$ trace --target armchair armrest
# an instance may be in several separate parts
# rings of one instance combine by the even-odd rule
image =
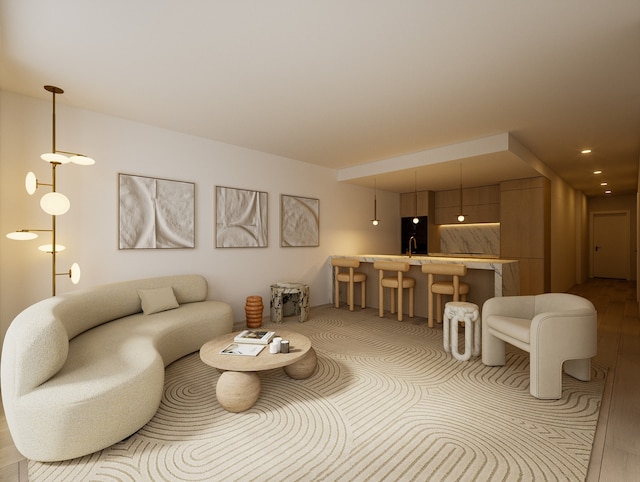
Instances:
[[[540,356],[546,353],[557,353],[562,354],[563,360],[582,358],[587,358],[597,355],[597,316],[594,310],[577,309],[568,311],[540,313],[533,318],[531,326],[531,352]]]

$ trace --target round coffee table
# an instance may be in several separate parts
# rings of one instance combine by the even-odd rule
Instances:
[[[268,345],[256,356],[249,356],[220,354],[221,350],[233,342],[234,337],[240,332],[231,333],[219,336],[205,343],[200,350],[200,358],[204,363],[217,369],[222,372],[216,386],[216,396],[222,407],[231,412],[240,412],[251,408],[258,400],[261,389],[260,379],[257,372],[282,367],[287,375],[294,379],[304,379],[309,377],[314,373],[317,363],[317,357],[309,339],[305,336],[298,333],[282,329],[276,329],[276,335],[290,341],[290,353],[270,354]]]

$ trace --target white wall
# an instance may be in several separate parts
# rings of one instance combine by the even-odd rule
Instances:
[[[577,210],[576,211],[576,236],[577,242],[576,263],[576,283],[583,283],[587,281],[589,276],[589,225],[588,198],[581,192],[575,192]]]
[[[334,170],[66,106],[58,96],[57,109],[57,149],[81,152],[96,158],[95,166],[64,165],[57,168],[57,189],[71,199],[71,211],[58,218],[58,242],[68,248],[58,256],[58,272],[66,271],[75,260],[82,266],[82,281],[76,287],[65,277],[57,277],[58,293],[121,280],[182,273],[201,273],[209,280],[211,298],[228,301],[233,307],[235,321],[244,320],[244,300],[247,295],[262,295],[268,312],[269,285],[277,281],[298,281],[310,284],[311,306],[329,303],[331,299],[330,271],[326,259],[333,254],[391,253],[396,251],[399,237],[399,194],[377,191],[378,216],[383,222],[376,228],[369,223],[373,213],[373,190],[338,182]],[[40,210],[39,199],[48,190],[42,186],[33,197],[26,194],[23,184],[25,173],[33,170],[41,182],[51,182],[51,168],[38,156],[51,150],[51,102],[0,91],[0,324],[3,335],[14,316],[27,306],[51,295],[51,258],[36,249],[40,244],[51,243],[47,232],[35,241],[20,242],[7,239],[4,234],[22,228],[50,228],[50,218]],[[124,173],[178,180],[196,183],[196,248],[172,250],[118,250],[117,173]],[[214,190],[216,185],[268,192],[269,247],[265,248],[214,248]],[[313,248],[279,248],[279,194],[301,195],[320,199],[320,246]]]

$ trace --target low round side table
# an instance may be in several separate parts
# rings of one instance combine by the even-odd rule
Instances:
[[[309,314],[309,286],[303,283],[283,282],[277,282],[271,286],[271,300],[270,305],[271,321],[277,323],[282,322],[284,307],[284,298],[294,294],[298,296],[296,304],[295,311],[299,313],[299,321],[304,322],[308,320]]]
[[[230,344],[234,342],[234,338],[239,332],[230,333],[216,337],[203,345],[200,350],[200,358],[204,363],[217,369],[222,372],[216,386],[216,396],[221,406],[231,412],[242,412],[252,407],[259,398],[261,390],[260,379],[257,372],[282,367],[287,375],[294,379],[304,379],[310,377],[315,371],[317,364],[317,356],[308,338],[302,334],[282,329],[278,329],[275,335],[290,341],[290,349],[289,353],[270,354],[268,345],[256,356],[247,356],[223,354],[219,353]]]

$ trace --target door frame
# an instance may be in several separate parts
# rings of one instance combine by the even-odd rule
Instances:
[[[625,279],[630,281],[631,277],[630,274],[631,252],[630,232],[631,226],[630,210],[613,210],[609,211],[593,211],[589,213],[590,217],[589,222],[589,277],[594,278],[594,217],[598,215],[605,215],[622,214],[626,217],[625,230],[626,255],[625,274]]]

